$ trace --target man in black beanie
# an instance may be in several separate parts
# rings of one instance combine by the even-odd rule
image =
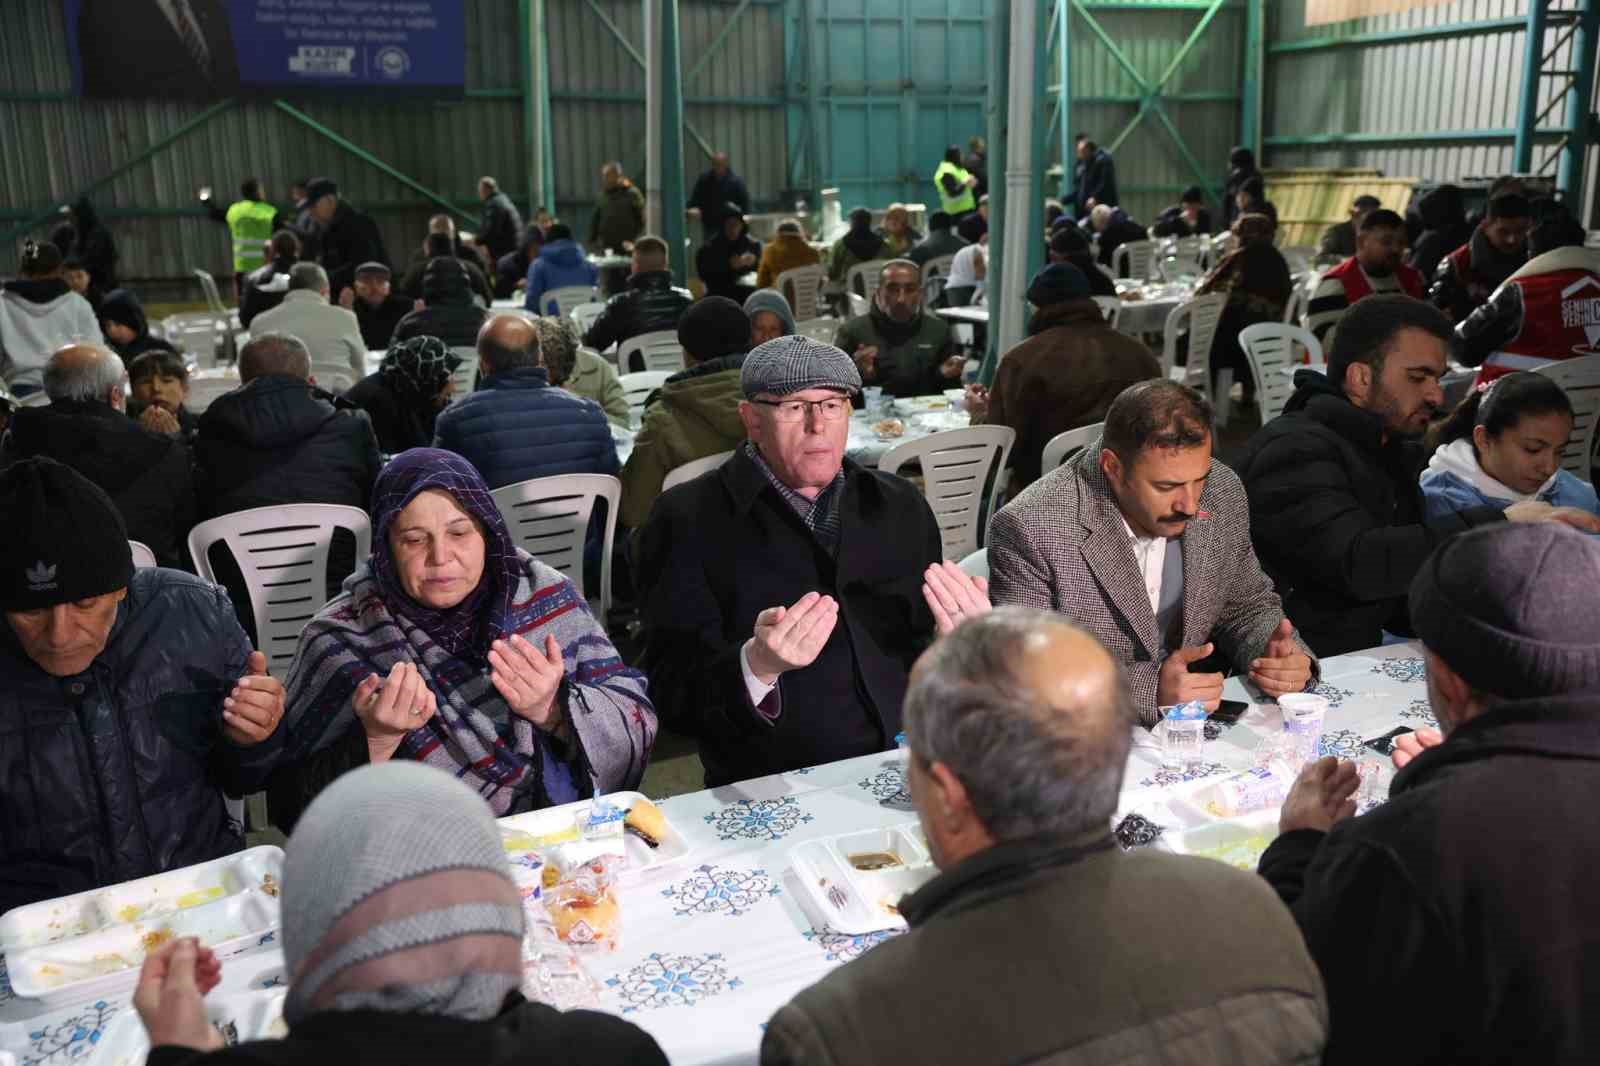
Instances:
[[[103,490],[65,465],[40,457],[19,462],[0,473],[0,604],[6,624],[0,627],[0,910],[207,861],[242,848],[241,827],[228,817],[223,795],[241,796],[260,788],[281,754],[284,689],[266,673],[266,658],[251,649],[225,594],[217,586],[176,570],[134,568],[121,517]]]
[[[1048,249],[1048,259],[1051,264],[1067,263],[1077,267],[1087,280],[1091,295],[1116,296],[1114,281],[1096,264],[1091,247],[1082,230],[1064,215],[1052,228]]]
[[[1504,523],[1452,538],[1428,559],[1410,586],[1410,612],[1424,651],[1430,705],[1441,726],[1402,737],[1388,803],[1353,818],[1354,767],[1327,757],[1305,768],[1282,809],[1279,837],[1261,858],[1260,871],[1292,908],[1327,984],[1332,1026],[1324,1063],[1593,1062],[1600,1053],[1600,1012],[1595,1011],[1594,968],[1600,947],[1600,911],[1585,892],[1600,864],[1600,828],[1592,814],[1600,786],[1600,631],[1592,622],[1594,590],[1600,587],[1600,542],[1557,523]]]

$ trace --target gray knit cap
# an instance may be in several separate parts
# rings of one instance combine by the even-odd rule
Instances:
[[[1505,522],[1451,538],[1426,561],[1411,585],[1409,600],[1411,624],[1422,642],[1474,688],[1506,698],[1549,696],[1600,688],[1600,629],[1589,623],[1594,591],[1600,587],[1600,542],[1559,522]]]
[[[780,396],[814,388],[832,388],[851,393],[860,390],[862,382],[854,361],[839,348],[802,335],[777,337],[752,349],[742,366],[741,387],[747,399],[763,393]]]
[[[362,767],[339,778],[311,804],[288,842],[282,889],[283,946],[291,981],[284,1012],[291,1027],[320,1011],[361,1009],[443,1015],[476,1021],[494,1017],[520,982],[523,914],[497,827],[483,799],[449,774],[409,760]]]

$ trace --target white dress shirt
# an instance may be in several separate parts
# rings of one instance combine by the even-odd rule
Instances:
[[[762,717],[771,720],[777,718],[780,708],[776,706],[770,715],[761,709],[761,704],[778,686],[765,684],[755,676],[748,660],[748,641],[740,648],[739,658],[743,677],[751,703]]]
[[[1129,539],[1146,588],[1153,615],[1160,612],[1160,597],[1168,538],[1143,536],[1133,531],[1125,516],[1121,518]]]

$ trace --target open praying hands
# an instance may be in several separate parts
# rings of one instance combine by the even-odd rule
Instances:
[[[988,582],[986,578],[969,575],[955,563],[945,561],[929,566],[925,572],[923,595],[933,615],[937,634],[941,636],[950,632],[967,619],[986,613],[992,609],[988,593]]]

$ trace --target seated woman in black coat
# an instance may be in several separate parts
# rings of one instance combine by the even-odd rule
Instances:
[[[1262,322],[1282,322],[1294,285],[1286,260],[1273,244],[1276,225],[1265,215],[1249,213],[1237,217],[1232,228],[1238,248],[1223,258],[1196,290],[1197,295],[1221,293],[1228,297],[1216,329],[1210,359],[1212,377],[1223,369],[1232,369],[1236,381],[1242,382],[1245,402],[1252,402],[1256,385],[1238,336],[1245,327]]]
[[[702,246],[696,257],[697,272],[705,287],[705,294],[725,297],[741,304],[756,289],[752,284],[739,284],[739,277],[755,272],[760,259],[761,244],[749,236],[745,221],[737,205],[729,202],[725,207],[721,231]]]
[[[569,1062],[667,1064],[656,1041],[630,1022],[594,1011],[562,1011],[522,999],[524,912],[498,829],[482,799],[450,775],[425,766],[394,762],[360,769],[339,780],[314,802],[288,842],[282,882],[282,943],[289,984],[282,1011],[289,1035],[224,1047],[223,1036],[208,1020],[202,997],[220,982],[220,963],[191,937],[173,942],[146,958],[133,1002],[150,1037],[149,1066],[252,1064],[379,1066],[451,1062],[496,1066]]]
[[[452,375],[463,359],[452,353],[438,337],[423,335],[391,344],[378,371],[364,378],[344,394],[344,399],[367,412],[377,437],[380,452],[392,456],[414,447],[427,447],[432,443],[437,415],[449,403],[453,392]]]

